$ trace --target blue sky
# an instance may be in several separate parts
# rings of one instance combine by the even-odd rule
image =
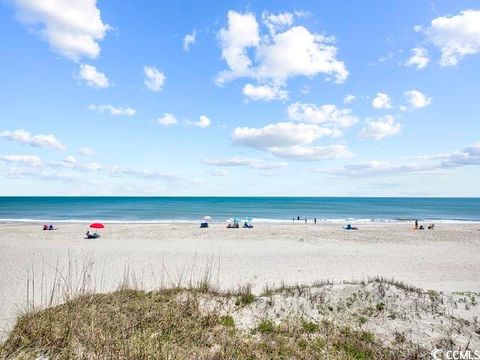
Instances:
[[[354,196],[480,196],[480,131],[478,94],[480,89],[480,9],[476,1],[365,1],[359,2],[265,1],[257,2],[225,1],[187,2],[63,0],[9,0],[0,2],[0,195],[211,195]]]

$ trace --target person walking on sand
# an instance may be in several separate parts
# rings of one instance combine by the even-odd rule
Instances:
[[[314,224],[318,223],[317,222],[316,216],[314,219]]]
[[[307,218],[305,216],[305,224],[307,224]]]
[[[416,218],[415,223],[414,229],[417,230],[418,228],[418,221]]]

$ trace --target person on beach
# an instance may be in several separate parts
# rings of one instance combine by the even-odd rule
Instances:
[[[314,224],[318,223],[317,222],[316,216],[314,219]]]
[[[300,219],[300,216],[297,216],[297,221],[301,220]]]
[[[305,216],[305,224],[307,224],[307,218]]]
[[[415,223],[414,229],[417,230],[418,228],[418,221],[416,218]]]

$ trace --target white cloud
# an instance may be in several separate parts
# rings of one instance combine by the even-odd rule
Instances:
[[[334,130],[327,128],[321,127],[315,124],[298,124],[287,122],[281,122],[270,124],[260,128],[239,127],[235,128],[232,136],[233,142],[258,149],[263,149],[280,148],[301,145],[306,145],[311,143],[317,139],[326,136],[330,136],[334,135]]]
[[[46,40],[54,51],[77,62],[81,57],[97,58],[100,52],[100,48],[98,41],[103,39],[110,26],[102,22],[100,10],[96,7],[96,0],[51,0],[47,1],[29,0],[14,0],[18,11],[18,15],[22,22],[30,26],[36,31],[38,31],[43,39]]]
[[[356,100],[356,96],[352,94],[348,94],[344,97],[343,102],[345,104],[349,104],[355,101]]]
[[[240,77],[249,77],[257,80],[270,81],[276,84],[283,84],[289,77],[300,76],[306,76],[311,77],[323,73],[332,77],[339,83],[345,81],[348,76],[348,72],[343,62],[336,59],[337,49],[333,44],[333,38],[311,32],[303,26],[293,26],[282,32],[276,32],[282,27],[291,25],[290,17],[286,15],[265,15],[264,20],[268,22],[270,33],[261,35],[257,21],[254,15],[250,13],[243,14],[233,11],[228,11],[228,26],[220,30],[219,37],[222,49],[222,56],[230,69],[220,73],[217,78],[217,83],[221,84]],[[253,50],[252,57],[248,52],[249,48]]]
[[[453,16],[438,17],[432,20],[430,26],[425,31],[426,35],[432,43],[440,49],[441,53],[440,65],[445,66],[455,66],[464,56],[476,54],[480,52],[480,10],[463,10],[460,14]]]
[[[174,115],[170,113],[164,113],[161,117],[157,119],[158,124],[159,124],[166,127],[176,125],[178,122]]]
[[[292,25],[294,21],[294,14],[287,12],[280,13],[276,14],[272,14],[265,11],[262,14],[262,19],[264,24],[267,28],[271,34],[273,34]]]
[[[441,164],[442,167],[446,168],[462,166],[475,165],[480,165],[480,141],[474,144],[457,152],[449,154],[443,156],[443,160]]]
[[[94,66],[86,64],[81,64],[80,69],[78,73],[78,77],[86,82],[88,86],[95,88],[108,88],[110,84],[108,79],[104,73],[98,71]]]
[[[220,74],[217,79],[217,83],[223,83],[238,77],[253,75],[250,68],[251,61],[247,54],[246,48],[250,47],[254,47],[258,46],[260,39],[258,25],[254,15],[250,13],[241,14],[234,11],[228,11],[228,27],[221,29],[218,35],[222,49],[222,57],[226,62],[231,71],[225,71]]]
[[[27,145],[44,148],[49,148],[62,151],[66,148],[55,136],[51,134],[47,135],[35,135],[33,136],[28,132],[22,129],[11,131],[4,131],[0,133],[0,136],[12,141],[18,142],[22,144]]]
[[[80,171],[97,171],[105,169],[103,166],[95,162],[85,163],[78,162],[74,156],[70,155],[65,158],[59,162],[52,162],[48,165],[54,168],[59,168],[70,169]]]
[[[204,180],[188,177],[182,176],[174,173],[168,172],[151,170],[143,169],[126,169],[118,167],[113,167],[109,169],[109,176],[114,177],[132,177],[149,180],[162,180],[171,185],[176,186],[186,186],[202,184]]]
[[[115,107],[111,105],[107,104],[103,105],[99,105],[91,104],[88,109],[102,113],[108,112],[112,115],[119,116],[133,116],[136,114],[136,110],[130,107],[124,107],[126,108],[119,107]]]
[[[417,90],[409,90],[404,93],[410,105],[415,108],[422,108],[430,104],[432,100],[432,98],[425,95],[424,94]]]
[[[419,47],[411,49],[411,57],[405,62],[405,66],[414,66],[419,70],[425,68],[428,64],[430,60],[427,49]]]
[[[211,120],[207,117],[205,115],[201,115],[198,121],[192,124],[195,126],[202,128],[206,128],[210,126],[211,124]]]
[[[346,147],[342,145],[320,146],[308,146],[316,140],[322,137],[336,137],[339,133],[338,129],[327,128],[314,124],[310,124],[283,122],[270,124],[260,128],[237,127],[232,134],[232,139],[234,143],[239,144],[268,152],[279,157],[297,160],[322,160],[343,157],[350,155],[350,153]]]
[[[386,116],[377,120],[377,121],[373,120],[367,121],[364,127],[360,130],[359,136],[363,138],[371,138],[375,140],[379,140],[386,137],[398,134],[400,133],[402,128],[401,124],[396,123],[394,118],[390,115]]]
[[[23,165],[26,165],[34,167],[39,167],[42,165],[42,161],[38,156],[32,155],[0,155],[0,161],[8,163],[15,163]]]
[[[20,178],[29,177],[50,182],[55,181],[70,182],[76,181],[80,180],[71,174],[48,171],[38,168],[9,168],[4,171],[5,175],[10,178]],[[81,182],[84,183],[84,181]]]
[[[323,73],[333,77],[337,83],[341,83],[345,81],[348,76],[348,72],[343,62],[338,60],[336,57],[338,49],[332,44],[333,40],[322,35],[318,34],[312,33],[303,26],[294,26],[286,31],[272,36],[271,42],[262,44],[258,49],[257,54],[260,61],[257,71],[257,75],[262,78],[271,79],[275,81],[286,81],[289,77],[298,76],[305,76],[312,77],[318,74]]]
[[[164,74],[154,67],[148,66],[144,66],[144,73],[145,77],[144,84],[151,90],[155,92],[159,92],[163,90],[164,82],[165,84],[166,77]]]
[[[93,149],[86,147],[81,147],[78,151],[79,154],[83,156],[91,156],[95,155],[95,151]]]
[[[407,106],[401,105],[400,107],[399,105],[399,110],[402,112],[406,112],[408,110]]]
[[[358,119],[352,115],[350,109],[341,109],[331,104],[319,105],[296,102],[288,106],[287,112],[289,119],[301,122],[304,122],[316,124],[322,124],[337,128],[347,128],[358,122]],[[337,132],[337,136],[342,134]]]
[[[243,89],[243,94],[248,97],[254,100],[263,100],[267,101],[276,100],[284,100],[288,98],[288,91],[277,85],[270,86],[268,85],[260,85],[246,84]]]
[[[414,173],[418,173],[436,170],[438,167],[431,164],[420,164],[416,163],[410,164],[400,164],[383,161],[378,161],[374,160],[353,164],[347,165],[341,168],[333,169],[320,169],[315,171],[337,175],[356,177],[362,176],[362,177],[385,176],[407,173],[409,174]]]
[[[183,50],[185,51],[189,51],[192,44],[193,45],[195,43],[196,39],[196,31],[195,28],[191,34],[186,34],[183,39]]]
[[[410,159],[421,160],[424,162],[404,163],[372,160],[355,164],[351,164],[340,168],[332,169],[321,169],[315,170],[316,172],[327,173],[337,175],[358,177],[359,176],[371,177],[376,176],[383,176],[403,174],[412,174],[429,172],[458,167],[480,165],[480,141],[459,151],[450,153],[433,155],[425,155],[410,157]]]
[[[247,167],[252,169],[267,170],[282,168],[286,167],[288,164],[285,162],[266,162],[262,160],[249,158],[234,157],[229,159],[219,160],[214,160],[206,159],[202,161],[206,164],[211,166],[228,167]]]
[[[378,109],[388,109],[392,108],[392,106],[391,99],[388,94],[379,92],[376,96],[372,101],[372,104],[373,108]]]
[[[283,148],[275,148],[271,149],[271,153],[277,156],[284,158],[293,160],[310,161],[318,161],[351,157],[352,154],[348,148],[344,145],[338,144],[339,145],[316,146],[294,146]]]
[[[228,176],[230,174],[227,171],[223,170],[215,170],[209,173],[213,176],[220,177]]]

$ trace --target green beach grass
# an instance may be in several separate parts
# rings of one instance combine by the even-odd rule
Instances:
[[[0,348],[1,357],[8,359],[36,359],[40,357],[52,359],[260,359],[282,358],[309,359],[387,359],[396,358],[395,349],[386,348],[369,332],[354,331],[347,326],[338,326],[330,322],[315,323],[293,318],[278,324],[266,319],[250,332],[238,329],[233,318],[214,311],[206,313],[199,308],[199,299],[206,295],[232,297],[243,307],[254,301],[246,294],[219,294],[211,290],[187,289],[173,289],[151,292],[126,289],[106,294],[82,295],[61,305],[28,313],[20,317],[5,343]]]

